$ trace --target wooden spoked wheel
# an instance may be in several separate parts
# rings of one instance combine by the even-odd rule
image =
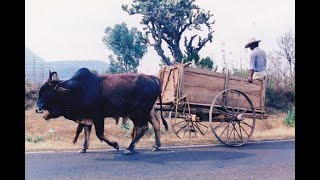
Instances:
[[[209,115],[209,121],[211,129],[213,133],[220,142],[229,146],[240,146],[246,143],[251,137],[254,131],[256,118],[255,111],[254,107],[250,99],[242,92],[238,90],[230,89],[226,89],[218,94],[214,99],[211,105]]]
[[[183,108],[182,112],[177,111],[175,106],[169,113],[169,117],[171,122],[172,128],[178,138],[183,138],[188,136],[190,138],[197,138],[199,134],[204,135],[207,133],[209,125],[208,121],[204,122],[205,121],[200,120],[200,118],[193,114],[190,114],[190,112],[187,107],[186,103]]]

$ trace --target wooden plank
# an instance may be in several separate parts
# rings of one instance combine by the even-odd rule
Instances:
[[[230,79],[229,82],[229,88],[231,89],[235,89],[240,91],[247,95],[248,97],[251,101],[252,102],[255,109],[261,109],[261,94],[262,88],[261,83],[257,84],[249,83],[248,84],[246,80]]]
[[[195,68],[191,67],[185,67],[185,72],[188,72],[196,74],[200,74],[208,76],[220,77],[220,78],[224,79],[225,77],[224,73],[215,72],[204,69]],[[229,75],[229,78],[233,80],[247,81],[246,80],[245,78],[244,78]],[[254,84],[259,85],[260,83],[260,81],[258,80],[252,80],[254,81],[250,84]]]
[[[185,67],[185,72],[189,72],[191,73],[204,75],[208,76],[212,76],[224,78],[224,74],[222,73],[221,73],[210,71],[203,69],[189,67]]]
[[[199,87],[198,88],[189,89],[192,91],[192,95],[190,98],[190,102],[197,103],[202,103],[207,104],[212,102],[213,98],[219,93],[224,90],[225,82],[225,75],[222,73],[213,72],[202,69],[190,68],[190,67],[185,69],[185,90],[189,86]],[[262,101],[262,92],[261,81],[255,79],[253,83],[248,83],[246,79],[233,76],[229,76],[229,80],[227,86],[230,89],[236,89],[241,91],[247,95],[253,104],[256,109],[262,109],[264,103]],[[204,100],[206,99],[199,94],[201,94],[204,96],[210,96],[207,98],[212,100]],[[205,90],[203,89],[211,90],[209,91]],[[213,93],[215,95],[209,95]]]
[[[187,92],[189,102],[203,104],[211,104],[213,100],[220,92],[224,90],[225,77],[220,74],[214,73],[199,73],[203,71],[196,70],[197,73],[195,73],[189,70],[185,72],[185,76],[184,87]],[[231,89],[236,89],[241,91],[247,95],[252,102],[255,108],[260,109],[261,95],[261,84],[255,83],[247,83],[246,79],[242,78],[244,79],[230,77],[228,87]],[[231,101],[236,101],[236,99],[231,99]],[[249,107],[249,103],[248,105],[247,107]]]
[[[189,101],[189,102],[193,103],[204,104],[211,104],[216,95],[221,92],[224,88],[224,78],[218,74],[214,74],[209,76],[206,74],[194,73],[190,71],[185,71],[184,76],[185,74],[184,83],[184,88],[187,92],[187,97]]]
[[[188,101],[192,103],[207,104],[211,104],[213,100],[216,96],[217,94],[221,92],[221,90],[205,88],[206,87],[197,87],[189,86],[185,85],[185,90],[187,91],[187,95]]]
[[[204,105],[204,106],[197,104],[190,104],[190,108],[192,113],[196,112],[209,113],[210,109],[210,105]],[[164,111],[171,111],[173,107],[172,103],[171,105],[162,105],[163,112]],[[255,114],[257,115],[258,114],[264,114],[262,115],[268,117],[268,116],[265,111],[257,110],[255,110]],[[158,102],[155,106],[155,110],[160,110],[160,106]],[[247,111],[249,112],[245,114],[251,114],[251,111]],[[221,106],[214,106],[218,108],[220,107],[221,109]],[[244,108],[240,108],[240,110],[245,110]],[[180,109],[182,109],[181,107]]]
[[[178,70],[174,68],[170,68],[172,69],[166,69],[161,72],[162,74],[163,72],[162,78],[161,75],[158,75],[162,82],[162,100],[164,104],[168,103],[173,102],[176,96],[176,89],[178,81]]]

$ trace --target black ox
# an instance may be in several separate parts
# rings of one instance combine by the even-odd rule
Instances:
[[[160,139],[160,123],[156,118],[152,118],[150,112],[157,98],[159,97],[161,117],[166,130],[168,129],[167,123],[162,115],[161,88],[161,81],[155,76],[140,74],[119,74],[97,75],[91,72],[86,68],[80,68],[71,79],[64,81],[59,80],[56,72],[49,72],[49,78],[41,87],[39,93],[36,112],[39,113],[46,111],[44,118],[46,120],[63,116],[67,119],[79,122],[85,119],[91,119],[95,127],[97,137],[119,151],[119,146],[117,142],[109,140],[104,134],[104,117],[127,117],[131,119],[134,125],[136,133],[125,153],[130,155],[134,149],[136,144],[144,134],[148,128],[148,122],[152,123],[155,133],[155,144],[152,148],[156,150],[161,146]],[[89,138],[89,135],[84,136]],[[90,139],[84,138],[88,141]]]

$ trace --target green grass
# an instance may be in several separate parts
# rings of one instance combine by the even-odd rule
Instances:
[[[25,142],[35,143],[44,142],[45,142],[46,138],[44,136],[40,135],[34,135],[26,134],[25,137]]]
[[[284,124],[290,127],[294,127],[295,125],[295,108],[292,108],[294,109],[288,111],[288,115],[286,117],[284,121]]]

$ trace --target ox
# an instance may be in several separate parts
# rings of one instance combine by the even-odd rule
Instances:
[[[62,116],[70,120],[78,122],[87,119],[91,119],[95,127],[96,135],[100,140],[105,142],[119,151],[119,146],[117,142],[111,140],[104,136],[104,117],[127,117],[131,119],[134,125],[136,134],[129,146],[124,153],[131,154],[134,149],[136,144],[144,134],[148,128],[148,122],[152,123],[155,133],[155,143],[153,148],[157,150],[161,146],[160,139],[160,122],[151,117],[150,113],[157,98],[159,97],[161,117],[166,130],[168,130],[168,126],[162,114],[161,89],[161,81],[156,76],[152,76],[141,74],[117,74],[97,75],[91,72],[86,68],[80,68],[71,79],[64,81],[60,81],[56,72],[49,72],[49,78],[41,87],[39,93],[36,112],[41,113],[47,111],[43,117],[46,120]]]

